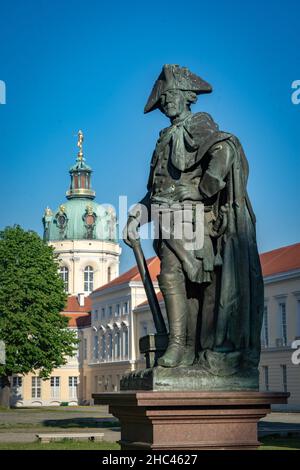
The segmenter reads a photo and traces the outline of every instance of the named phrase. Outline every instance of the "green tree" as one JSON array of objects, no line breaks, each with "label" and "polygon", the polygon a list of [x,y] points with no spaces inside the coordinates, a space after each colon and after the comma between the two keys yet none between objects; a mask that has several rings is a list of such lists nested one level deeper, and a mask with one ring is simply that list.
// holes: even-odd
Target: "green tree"
[{"label": "green tree", "polygon": [[6,364],[0,364],[0,405],[9,406],[10,381],[9,377],[13,374],[26,374],[30,372],[34,372],[44,379],[49,377],[52,370],[66,363],[66,357],[74,355],[78,342],[74,332],[66,328],[68,323],[67,319],[60,314],[65,305],[66,299],[62,281],[58,273],[58,263],[52,247],[47,246],[34,231],[25,231],[19,226],[13,226],[0,232],[0,340],[4,341],[6,349]]}]

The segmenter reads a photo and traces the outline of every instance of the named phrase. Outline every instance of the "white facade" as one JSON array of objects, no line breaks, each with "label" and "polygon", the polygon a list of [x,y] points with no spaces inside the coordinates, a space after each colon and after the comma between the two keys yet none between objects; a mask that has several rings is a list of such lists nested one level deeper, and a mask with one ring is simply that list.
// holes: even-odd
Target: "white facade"
[{"label": "white facade", "polygon": [[69,295],[76,295],[81,292],[88,296],[92,291],[116,278],[119,274],[119,258],[121,251],[119,244],[112,242],[92,239],[90,240],[69,240],[51,241],[49,244],[53,246],[58,257],[60,265],[62,277],[67,275],[66,290]]},{"label": "white facade", "polygon": [[294,270],[283,273],[271,275],[264,278],[265,288],[265,311],[261,339],[262,337],[262,349],[260,365],[260,386],[261,390],[274,391],[287,391],[291,394],[287,404],[289,405],[282,407],[286,409],[300,410],[300,365],[292,361],[295,350],[292,346],[296,339],[300,339],[300,270]]},{"label": "white facade", "polygon": [[[91,401],[91,394],[103,391],[119,391],[120,379],[126,373],[144,367],[145,363],[139,352],[139,337],[154,331],[154,325],[151,315],[139,317],[136,307],[143,303],[146,299],[145,291],[141,281],[128,281],[101,289],[91,294],[92,306],[91,328],[89,333],[84,333],[87,346],[88,356],[85,362],[84,370],[87,400]],[[159,292],[158,283],[154,281],[154,289]]]}]

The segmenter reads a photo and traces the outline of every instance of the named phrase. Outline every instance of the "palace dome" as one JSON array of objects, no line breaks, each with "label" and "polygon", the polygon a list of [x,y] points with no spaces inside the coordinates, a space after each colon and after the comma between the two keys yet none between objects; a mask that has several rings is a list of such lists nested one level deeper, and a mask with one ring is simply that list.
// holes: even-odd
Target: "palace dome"
[{"label": "palace dome", "polygon": [[47,207],[43,218],[44,230],[44,237],[45,241],[67,240],[78,240],[91,239],[117,242],[117,238],[116,227],[117,227],[115,210],[111,207],[101,205],[94,201],[95,193],[91,188],[91,175],[92,171],[90,167],[86,165],[82,150],[83,135],[80,130],[77,137],[79,137],[78,144],[79,150],[76,162],[69,170],[71,178],[70,187],[66,194],[67,200],[59,206],[57,210],[53,212]]}]

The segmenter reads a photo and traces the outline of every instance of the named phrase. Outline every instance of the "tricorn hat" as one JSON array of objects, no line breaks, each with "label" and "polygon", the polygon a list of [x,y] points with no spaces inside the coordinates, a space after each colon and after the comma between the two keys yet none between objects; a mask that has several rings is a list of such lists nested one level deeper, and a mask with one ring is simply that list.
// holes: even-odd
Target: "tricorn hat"
[{"label": "tricorn hat", "polygon": [[169,64],[165,64],[158,78],[155,83],[146,105],[144,109],[144,113],[148,113],[159,107],[160,96],[168,90],[175,90],[177,89],[185,91],[192,91],[197,94],[211,93],[212,89],[211,85],[196,75],[191,72],[188,68],[177,65]]}]

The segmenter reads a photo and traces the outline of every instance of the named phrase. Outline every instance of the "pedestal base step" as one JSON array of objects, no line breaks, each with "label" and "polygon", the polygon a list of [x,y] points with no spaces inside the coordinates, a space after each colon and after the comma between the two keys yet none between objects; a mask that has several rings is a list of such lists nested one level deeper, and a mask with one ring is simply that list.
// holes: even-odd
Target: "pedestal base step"
[{"label": "pedestal base step", "polygon": [[189,392],[128,391],[126,392],[102,393],[93,395],[95,404],[109,404],[109,411],[121,422],[121,438],[120,442],[122,450],[142,449],[155,450],[185,450],[218,449],[255,449],[260,445],[257,436],[257,422],[271,411],[271,404],[286,403],[289,394],[285,393],[257,392],[246,391],[242,392]]}]

